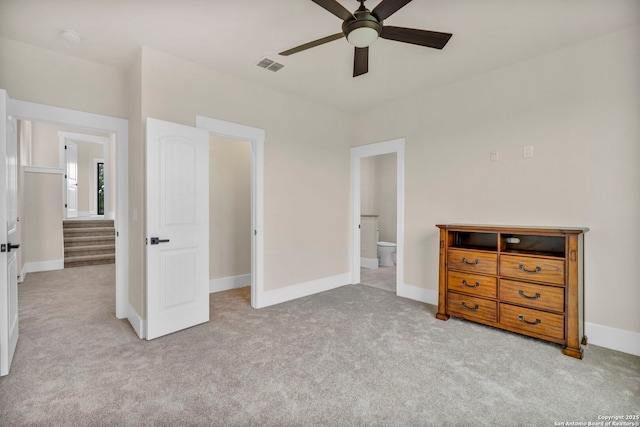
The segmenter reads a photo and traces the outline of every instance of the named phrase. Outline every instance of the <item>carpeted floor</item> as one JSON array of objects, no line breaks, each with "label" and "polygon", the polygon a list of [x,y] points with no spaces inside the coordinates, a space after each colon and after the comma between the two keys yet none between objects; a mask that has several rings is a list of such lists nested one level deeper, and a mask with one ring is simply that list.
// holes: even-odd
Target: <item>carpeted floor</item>
[{"label": "carpeted floor", "polygon": [[352,285],[256,311],[249,306],[250,288],[211,294],[211,319],[208,323],[151,341],[139,340],[126,321],[114,318],[114,265],[107,265],[29,274],[20,288],[20,338],[11,372],[0,380],[0,425],[159,426],[554,426],[569,422],[597,422],[600,416],[640,414],[640,358],[591,345],[586,347],[583,361],[564,356],[556,345],[455,319],[444,322],[434,319],[435,307],[397,297],[390,292],[362,285]]}]

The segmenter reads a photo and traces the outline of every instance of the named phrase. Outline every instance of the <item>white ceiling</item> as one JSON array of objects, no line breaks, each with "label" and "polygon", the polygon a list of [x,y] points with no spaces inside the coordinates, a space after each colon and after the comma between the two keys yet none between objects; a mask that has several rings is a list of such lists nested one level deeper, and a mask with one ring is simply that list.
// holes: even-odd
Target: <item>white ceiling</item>
[{"label": "white ceiling", "polygon": [[[0,0],[0,36],[116,67],[126,69],[143,45],[279,90],[346,111],[356,111],[422,90],[444,85],[553,51],[640,23],[640,0],[414,0],[385,21],[385,24],[454,33],[443,51],[380,39],[370,49],[369,73],[357,78],[352,77],[353,49],[344,38],[288,57],[279,56],[277,52],[341,31],[341,20],[309,0]],[[285,68],[275,73],[255,66],[264,55],[283,64]],[[73,29],[83,37],[81,43],[73,44],[59,37],[62,29]],[[339,0],[348,10],[355,10],[359,6],[357,0]],[[380,0],[368,0],[366,4],[372,10]]]}]

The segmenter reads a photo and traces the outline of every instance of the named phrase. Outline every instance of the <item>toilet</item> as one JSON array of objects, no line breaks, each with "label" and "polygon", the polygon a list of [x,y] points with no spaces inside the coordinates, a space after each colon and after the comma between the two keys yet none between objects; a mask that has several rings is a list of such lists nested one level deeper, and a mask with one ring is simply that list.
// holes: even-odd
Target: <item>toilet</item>
[{"label": "toilet", "polygon": [[391,242],[377,241],[377,255],[379,262],[379,266],[392,266],[395,264],[396,244]]}]

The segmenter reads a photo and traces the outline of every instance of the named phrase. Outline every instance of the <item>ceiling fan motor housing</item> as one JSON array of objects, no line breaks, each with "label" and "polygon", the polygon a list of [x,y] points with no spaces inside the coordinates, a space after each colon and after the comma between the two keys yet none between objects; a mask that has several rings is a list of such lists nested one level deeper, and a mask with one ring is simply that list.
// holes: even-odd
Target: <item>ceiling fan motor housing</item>
[{"label": "ceiling fan motor housing", "polygon": [[355,19],[349,19],[344,21],[342,27],[343,32],[347,38],[349,38],[349,34],[353,31],[359,28],[371,28],[377,32],[378,36],[381,34],[383,25],[382,26],[382,21],[380,21],[367,9],[362,8],[354,12]]}]

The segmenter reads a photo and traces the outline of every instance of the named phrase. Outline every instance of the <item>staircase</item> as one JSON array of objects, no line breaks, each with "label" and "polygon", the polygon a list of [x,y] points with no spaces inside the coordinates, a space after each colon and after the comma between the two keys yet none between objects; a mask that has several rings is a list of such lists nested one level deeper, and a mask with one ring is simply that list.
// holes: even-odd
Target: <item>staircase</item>
[{"label": "staircase", "polygon": [[64,249],[64,268],[102,264],[108,264],[115,263],[115,229],[113,220],[63,220]]}]

